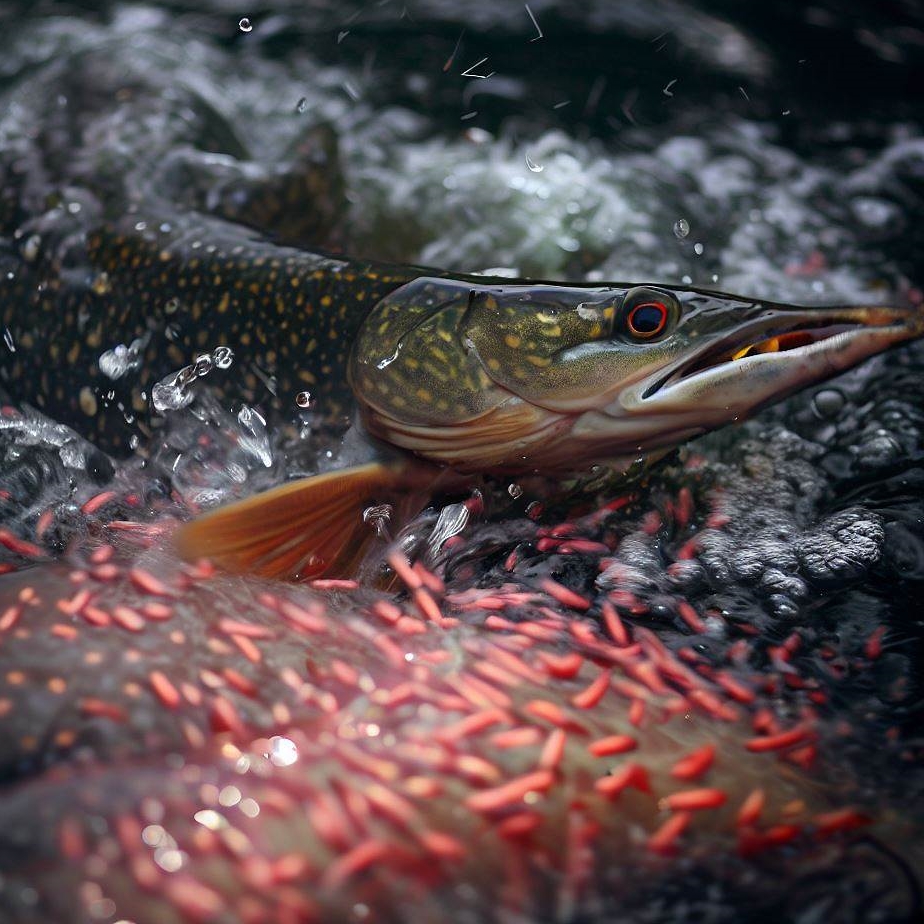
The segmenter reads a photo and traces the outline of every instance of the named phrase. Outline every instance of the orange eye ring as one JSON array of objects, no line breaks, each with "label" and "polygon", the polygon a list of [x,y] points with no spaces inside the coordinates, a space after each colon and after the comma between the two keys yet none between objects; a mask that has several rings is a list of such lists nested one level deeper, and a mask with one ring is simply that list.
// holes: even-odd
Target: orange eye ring
[{"label": "orange eye ring", "polygon": [[667,306],[659,301],[647,301],[633,307],[629,312],[626,318],[626,326],[630,334],[635,338],[647,340],[655,337],[662,333],[667,325],[669,313]]}]

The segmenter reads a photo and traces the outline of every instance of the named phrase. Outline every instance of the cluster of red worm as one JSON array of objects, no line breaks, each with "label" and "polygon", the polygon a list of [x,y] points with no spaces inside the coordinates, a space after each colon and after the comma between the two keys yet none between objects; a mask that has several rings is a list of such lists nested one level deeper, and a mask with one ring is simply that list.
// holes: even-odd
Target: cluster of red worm
[{"label": "cluster of red worm", "polygon": [[[549,574],[525,578],[513,550],[502,567],[510,579],[499,585],[448,592],[439,575],[393,551],[387,559],[402,587],[384,594],[344,579],[283,586],[218,574],[207,562],[184,566],[165,551],[173,523],[105,520],[107,505],[139,503],[108,491],[85,500],[82,512],[98,520],[94,538],[64,563],[38,565],[0,579],[0,715],[8,722],[41,692],[61,702],[53,732],[22,730],[13,750],[53,768],[44,774],[54,781],[66,776],[70,752],[108,735],[105,759],[128,759],[140,780],[157,765],[157,783],[104,803],[111,823],[102,834],[92,821],[104,782],[77,783],[53,820],[57,850],[80,874],[83,903],[120,911],[138,886],[190,921],[216,921],[231,906],[247,921],[321,919],[360,886],[399,891],[442,882],[475,881],[506,905],[529,910],[535,876],[554,873],[556,901],[576,908],[613,857],[642,864],[685,851],[731,849],[748,858],[790,842],[813,843],[870,822],[856,807],[799,787],[799,774],[817,763],[826,693],[816,680],[802,678],[793,662],[802,642],[798,632],[763,652],[763,669],[753,667],[755,640],[741,636],[727,645],[724,664],[716,668],[694,646],[721,614],[700,612],[680,596],[671,602],[691,642],[673,650],[639,620],[647,603],[619,584],[612,539],[603,527],[634,499],[622,497],[567,523],[536,527],[535,552],[591,557],[611,578],[606,591],[570,588]],[[694,503],[685,487],[665,511],[684,536],[676,558],[695,556]],[[18,654],[41,635],[67,647],[81,675]],[[2,531],[8,571],[46,555],[39,545]],[[769,704],[782,689],[801,693],[799,712],[782,721]],[[870,633],[863,656],[875,660],[882,648],[882,629]],[[643,515],[644,529],[659,530],[665,512]],[[299,832],[272,835],[271,815]],[[233,877],[211,862],[219,854],[238,871]],[[723,515],[714,511],[703,527],[722,528]],[[484,883],[490,864],[500,870],[497,883]]]}]

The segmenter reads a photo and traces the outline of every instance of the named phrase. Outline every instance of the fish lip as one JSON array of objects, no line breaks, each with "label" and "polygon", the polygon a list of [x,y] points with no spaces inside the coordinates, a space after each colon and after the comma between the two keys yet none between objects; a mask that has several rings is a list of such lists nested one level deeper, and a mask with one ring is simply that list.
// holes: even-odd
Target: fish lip
[{"label": "fish lip", "polygon": [[[820,315],[820,309],[808,309],[801,311],[783,309],[745,323],[726,335],[703,346],[692,354],[660,371],[655,378],[640,394],[642,400],[650,399],[667,387],[691,380],[697,375],[760,356],[793,354],[793,358],[804,355],[804,348],[814,346],[841,335],[855,335],[876,330],[881,333],[893,328],[897,340],[909,336],[919,327],[911,313],[900,309],[872,309],[859,306],[844,308],[833,308]],[[733,358],[736,353],[775,338],[803,334],[810,339],[785,349],[748,354],[738,359]],[[881,321],[873,320],[879,315],[883,316]]]}]

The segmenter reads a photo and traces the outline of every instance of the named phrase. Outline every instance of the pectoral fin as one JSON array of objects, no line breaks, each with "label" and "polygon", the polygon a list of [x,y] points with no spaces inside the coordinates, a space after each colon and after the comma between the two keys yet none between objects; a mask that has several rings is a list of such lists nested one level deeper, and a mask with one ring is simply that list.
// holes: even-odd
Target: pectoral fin
[{"label": "pectoral fin", "polygon": [[420,504],[429,492],[435,469],[412,465],[391,465],[371,463],[304,478],[204,514],[181,528],[176,538],[180,553],[185,559],[209,558],[227,571],[252,573],[275,579],[306,580],[322,577],[350,577],[376,532],[363,518],[363,510],[372,504],[393,503],[405,509],[415,497]]}]

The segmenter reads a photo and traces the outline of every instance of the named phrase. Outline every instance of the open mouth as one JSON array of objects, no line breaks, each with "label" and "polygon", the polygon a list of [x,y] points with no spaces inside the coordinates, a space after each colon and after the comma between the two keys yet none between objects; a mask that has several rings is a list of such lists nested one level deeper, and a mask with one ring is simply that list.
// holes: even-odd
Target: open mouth
[{"label": "open mouth", "polygon": [[[861,322],[829,322],[821,325],[816,321],[809,321],[794,325],[787,325],[786,329],[764,329],[759,332],[761,339],[747,340],[748,331],[737,331],[700,351],[689,359],[670,370],[647,389],[643,397],[647,398],[666,386],[672,385],[706,371],[764,354],[789,352],[869,328],[869,324]],[[750,333],[757,334],[752,328]]]}]

